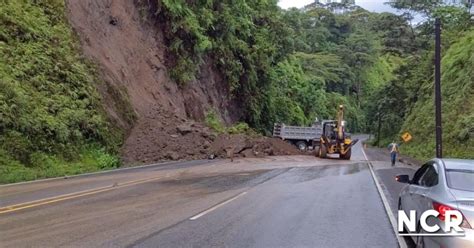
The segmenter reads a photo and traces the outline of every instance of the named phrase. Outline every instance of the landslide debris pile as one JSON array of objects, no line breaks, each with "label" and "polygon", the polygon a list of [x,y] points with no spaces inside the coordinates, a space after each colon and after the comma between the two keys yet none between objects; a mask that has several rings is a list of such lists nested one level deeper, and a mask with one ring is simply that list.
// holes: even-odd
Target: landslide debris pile
[{"label": "landslide debris pile", "polygon": [[213,155],[220,157],[259,157],[277,155],[295,155],[302,154],[296,147],[280,139],[260,136],[250,136],[243,134],[237,134],[233,135],[225,134],[223,135],[219,135],[213,142],[209,151]]},{"label": "landslide debris pile", "polygon": [[258,135],[234,134],[218,134],[202,123],[187,120],[171,112],[158,108],[154,108],[135,125],[125,142],[121,152],[123,161],[125,165],[132,165],[142,163],[150,163],[169,160],[179,160],[202,159],[213,157],[221,158],[234,157],[261,157],[271,155],[296,155],[301,154],[297,148],[279,139],[265,137]]}]

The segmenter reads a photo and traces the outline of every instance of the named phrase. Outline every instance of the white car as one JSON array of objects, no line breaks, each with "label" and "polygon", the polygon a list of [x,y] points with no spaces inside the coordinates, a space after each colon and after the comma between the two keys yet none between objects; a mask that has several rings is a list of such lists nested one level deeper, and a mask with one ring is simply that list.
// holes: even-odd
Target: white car
[{"label": "white car", "polygon": [[[408,175],[400,175],[396,176],[396,181],[407,184],[400,193],[398,206],[399,210],[403,210],[408,217],[410,210],[416,210],[416,233],[411,236],[417,247],[438,248],[474,248],[474,232],[473,228],[474,220],[474,160],[442,159],[433,159],[425,164],[416,171],[411,181]],[[428,233],[422,230],[420,223],[420,215],[427,210],[435,210],[439,213],[438,217],[429,217],[426,224],[433,226],[436,224],[442,228],[435,235],[443,235],[447,234],[446,230],[445,213],[449,210],[459,210],[463,217],[463,220],[460,226],[464,232],[464,236],[424,236]]]}]

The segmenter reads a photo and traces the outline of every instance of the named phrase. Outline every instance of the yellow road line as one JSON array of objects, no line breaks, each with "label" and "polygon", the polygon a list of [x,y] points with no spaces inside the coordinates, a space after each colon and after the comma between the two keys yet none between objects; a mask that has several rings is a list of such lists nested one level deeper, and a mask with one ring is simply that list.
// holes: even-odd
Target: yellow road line
[{"label": "yellow road line", "polygon": [[76,198],[89,195],[97,194],[103,192],[110,191],[116,189],[139,184],[155,180],[162,178],[163,177],[155,177],[151,178],[136,180],[114,185],[88,190],[71,193],[42,199],[23,203],[8,206],[0,208],[0,214],[2,214],[20,210],[34,207],[44,205]]},{"label": "yellow road line", "polygon": [[10,209],[20,207],[25,205],[29,205],[33,204],[50,200],[52,200],[64,197],[86,193],[103,189],[110,188],[114,185],[109,185],[111,186],[99,187],[101,188],[92,189],[81,191],[65,194],[57,196],[50,197],[32,201],[28,202],[21,203],[0,208],[0,214],[3,210],[7,209]]}]

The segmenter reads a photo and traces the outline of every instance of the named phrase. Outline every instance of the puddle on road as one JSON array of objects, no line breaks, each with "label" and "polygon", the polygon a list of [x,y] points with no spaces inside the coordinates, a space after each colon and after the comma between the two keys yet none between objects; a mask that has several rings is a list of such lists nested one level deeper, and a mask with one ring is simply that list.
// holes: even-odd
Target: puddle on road
[{"label": "puddle on road", "polygon": [[344,168],[349,169],[345,171],[344,170],[343,175],[354,174],[360,172],[361,170],[365,170],[367,169],[367,165],[366,164],[362,164],[358,163],[358,164],[350,166],[344,166]]},{"label": "puddle on road", "polygon": [[146,184],[153,184],[154,186],[168,188],[172,191],[205,194],[212,194],[232,190],[236,190],[248,187],[252,187],[273,178],[270,182],[279,183],[300,183],[315,180],[322,178],[350,175],[355,174],[368,169],[366,163],[355,163],[351,164],[336,165],[338,164],[319,166],[300,167],[269,169],[265,169],[250,171],[241,171],[232,173],[200,175],[184,173],[177,178],[170,178],[164,181],[150,182]]},{"label": "puddle on road", "polygon": [[284,181],[292,183],[300,183],[319,179],[328,177],[346,175],[350,175],[355,174],[367,169],[367,165],[364,163],[355,163],[357,164],[343,165],[330,165],[310,167],[296,167],[290,170],[286,176]]},{"label": "puddle on road", "polygon": [[267,177],[266,174],[273,174],[270,172],[274,170],[255,170],[257,171],[240,172],[223,174],[202,176],[198,175],[185,178],[175,179],[165,181],[161,181],[160,184],[166,186],[178,186],[205,189],[208,193],[213,193],[237,189],[250,186],[257,184],[265,178]]}]

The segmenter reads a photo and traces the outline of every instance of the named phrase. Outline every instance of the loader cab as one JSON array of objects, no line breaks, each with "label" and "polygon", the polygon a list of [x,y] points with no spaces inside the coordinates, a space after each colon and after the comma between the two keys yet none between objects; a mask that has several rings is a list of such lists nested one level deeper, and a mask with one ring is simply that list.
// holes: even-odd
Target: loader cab
[{"label": "loader cab", "polygon": [[[324,120],[322,123],[322,132],[323,136],[324,136],[331,140],[335,140],[337,137],[337,121],[333,120]],[[343,128],[343,132],[345,132],[345,127],[347,123],[348,122],[344,121],[342,122]]]},{"label": "loader cab", "polygon": [[336,121],[332,120],[328,120],[323,123],[323,136],[327,137],[330,139],[335,139],[336,132],[334,131],[336,127]]}]

